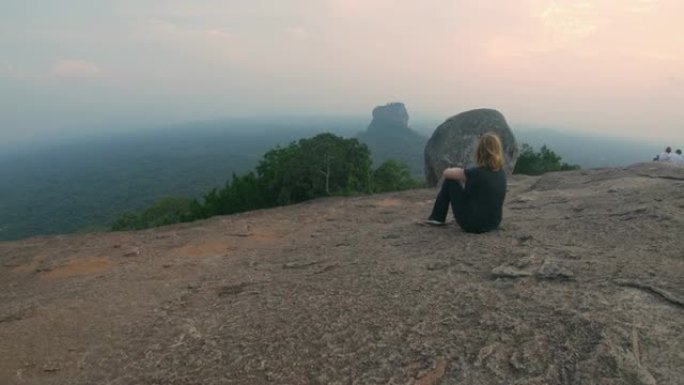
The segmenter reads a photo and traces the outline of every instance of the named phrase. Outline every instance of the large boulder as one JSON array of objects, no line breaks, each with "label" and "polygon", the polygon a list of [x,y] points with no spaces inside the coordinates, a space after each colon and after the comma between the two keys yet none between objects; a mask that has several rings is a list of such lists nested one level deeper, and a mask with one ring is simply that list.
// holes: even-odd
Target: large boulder
[{"label": "large boulder", "polygon": [[459,114],[448,119],[435,130],[424,149],[425,166],[424,170],[427,184],[432,187],[436,186],[445,168],[454,166],[465,167],[475,166],[475,153],[479,136],[488,132],[496,133],[500,138],[502,142],[505,160],[504,169],[509,175],[513,172],[518,155],[518,147],[516,139],[502,114],[494,109],[476,109]]}]

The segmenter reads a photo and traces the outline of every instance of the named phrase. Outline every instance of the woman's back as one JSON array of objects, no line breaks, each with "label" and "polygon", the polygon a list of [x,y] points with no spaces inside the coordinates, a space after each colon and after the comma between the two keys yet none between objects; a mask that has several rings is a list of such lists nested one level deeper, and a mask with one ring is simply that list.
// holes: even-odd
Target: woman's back
[{"label": "woman's back", "polygon": [[476,167],[465,170],[466,178],[465,192],[467,196],[467,204],[469,211],[464,224],[460,224],[469,231],[480,232],[486,232],[497,228],[502,220],[502,212],[506,191],[506,173],[501,169],[494,171],[484,167]]},{"label": "woman's back", "polygon": [[[502,219],[502,212],[506,191],[506,175],[503,169],[503,154],[500,139],[495,134],[487,133],[480,137],[476,153],[476,162],[480,166],[464,170],[458,167],[448,168],[443,172],[444,181],[435,201],[432,212],[426,223],[432,225],[444,225],[449,206],[451,206],[456,220],[460,227],[467,232],[481,233],[497,229]],[[465,186],[461,185],[465,181]]]}]

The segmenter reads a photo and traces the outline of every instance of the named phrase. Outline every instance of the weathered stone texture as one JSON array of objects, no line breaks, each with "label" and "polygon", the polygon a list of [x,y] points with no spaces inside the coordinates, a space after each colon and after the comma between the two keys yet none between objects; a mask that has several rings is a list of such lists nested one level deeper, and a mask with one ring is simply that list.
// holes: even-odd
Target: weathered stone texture
[{"label": "weathered stone texture", "polygon": [[516,139],[502,114],[494,109],[476,109],[459,114],[448,119],[436,129],[426,145],[424,154],[425,158],[425,175],[427,184],[432,187],[436,186],[444,169],[452,166],[470,167],[475,165],[475,155],[478,139],[482,134],[489,132],[496,133],[501,139],[504,151],[505,163],[504,168],[508,174],[511,174],[518,156],[518,147]]}]

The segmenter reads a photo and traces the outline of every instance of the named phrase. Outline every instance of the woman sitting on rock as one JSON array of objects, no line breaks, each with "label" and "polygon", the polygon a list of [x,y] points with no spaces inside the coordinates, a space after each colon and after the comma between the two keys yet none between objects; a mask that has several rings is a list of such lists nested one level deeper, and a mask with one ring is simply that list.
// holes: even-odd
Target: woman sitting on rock
[{"label": "woman sitting on rock", "polygon": [[506,175],[502,168],[503,164],[503,154],[501,141],[496,134],[488,133],[480,137],[476,153],[476,160],[478,167],[464,169],[456,167],[446,169],[443,173],[444,180],[433,207],[432,213],[426,223],[435,226],[444,226],[450,203],[456,221],[465,232],[482,233],[497,229],[502,219],[502,211],[506,190]]}]

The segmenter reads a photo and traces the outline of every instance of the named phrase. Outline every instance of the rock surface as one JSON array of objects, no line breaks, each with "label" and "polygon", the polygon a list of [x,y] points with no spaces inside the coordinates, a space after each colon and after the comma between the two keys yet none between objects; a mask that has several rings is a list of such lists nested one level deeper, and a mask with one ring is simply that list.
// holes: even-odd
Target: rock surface
[{"label": "rock surface", "polygon": [[423,174],[423,152],[427,138],[414,131],[408,126],[409,116],[404,103],[391,103],[384,106],[376,107],[373,111],[373,118],[367,129],[358,135],[358,139],[369,147],[374,162],[376,167],[386,160],[393,159],[403,162],[409,169],[414,178],[420,178]]},{"label": "rock surface", "polygon": [[397,102],[391,103],[384,106],[375,107],[372,113],[373,119],[368,128],[369,131],[389,129],[393,128],[400,129],[407,129],[408,127],[409,116],[404,104]]},{"label": "rock surface", "polygon": [[470,167],[475,165],[475,153],[479,136],[484,133],[491,132],[498,134],[502,142],[505,159],[504,169],[511,174],[518,156],[518,146],[515,138],[503,115],[498,111],[490,109],[478,109],[461,113],[448,119],[436,129],[428,141],[424,151],[425,167],[425,176],[427,184],[432,187],[436,186],[445,168],[455,166]]},{"label": "rock surface", "polygon": [[435,190],[419,190],[372,196],[322,199],[298,205],[137,232],[61,236],[0,243],[0,384],[372,384],[645,384],[680,385],[684,376],[684,253],[684,170],[660,164],[643,164],[623,169],[604,169],[548,174],[541,177],[512,176],[501,230],[481,235],[463,233],[454,225],[436,229],[418,224],[431,208]]}]

